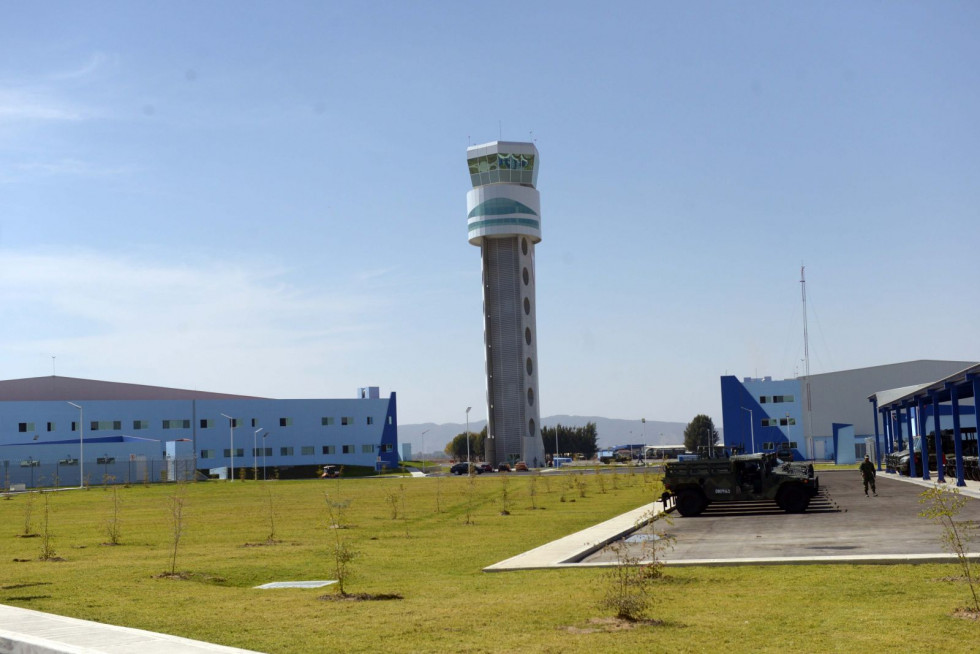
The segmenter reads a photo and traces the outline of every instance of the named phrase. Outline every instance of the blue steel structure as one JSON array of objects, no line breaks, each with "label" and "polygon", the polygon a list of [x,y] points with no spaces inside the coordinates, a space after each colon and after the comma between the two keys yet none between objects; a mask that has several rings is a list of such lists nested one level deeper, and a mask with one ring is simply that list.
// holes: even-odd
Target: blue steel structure
[{"label": "blue steel structure", "polygon": [[[233,467],[238,476],[243,468],[247,477],[270,478],[266,470],[302,470],[305,477],[318,466],[327,465],[395,468],[398,464],[396,393],[382,399],[378,387],[364,387],[351,399],[274,399],[51,376],[53,377],[0,381],[0,489],[19,483],[31,486],[50,485],[56,478],[61,486],[101,483],[103,472],[112,472],[116,481],[173,479],[177,470],[230,474]],[[78,429],[81,412],[75,405],[84,407],[84,430]],[[85,480],[81,479],[83,445]]]},{"label": "blue steel structure", "polygon": [[[976,364],[937,380],[898,392],[878,391],[867,398],[872,404],[875,423],[875,439],[883,444],[885,453],[904,450],[904,442],[908,443],[910,454],[917,452],[920,456],[921,470],[917,469],[915,456],[909,456],[910,476],[931,480],[929,465],[929,439],[920,435],[939,434],[949,428],[952,432],[954,448],[956,482],[957,486],[965,486],[963,458],[963,444],[965,435],[977,439],[977,421],[976,406],[980,393],[980,364]],[[936,471],[938,481],[945,481],[943,466],[939,464]],[[902,421],[907,425],[907,437],[903,443]],[[942,460],[942,453],[935,452],[938,462]],[[964,405],[963,400],[972,400],[972,405]],[[930,417],[933,425],[929,430]],[[879,433],[879,418],[882,428]]]}]

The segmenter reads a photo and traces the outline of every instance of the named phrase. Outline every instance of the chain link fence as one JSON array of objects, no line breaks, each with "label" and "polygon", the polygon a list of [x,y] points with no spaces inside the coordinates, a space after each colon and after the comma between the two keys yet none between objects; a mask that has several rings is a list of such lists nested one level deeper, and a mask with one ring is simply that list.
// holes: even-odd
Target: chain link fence
[{"label": "chain link fence", "polygon": [[86,459],[82,466],[77,459],[65,459],[53,462],[47,462],[29,458],[25,460],[0,460],[0,489],[5,491],[44,488],[75,487],[84,486],[95,486],[115,484],[142,484],[207,479],[203,474],[197,472],[194,458],[174,458],[152,459],[144,457],[134,457],[127,459],[117,459],[113,457],[98,457],[92,460]]}]

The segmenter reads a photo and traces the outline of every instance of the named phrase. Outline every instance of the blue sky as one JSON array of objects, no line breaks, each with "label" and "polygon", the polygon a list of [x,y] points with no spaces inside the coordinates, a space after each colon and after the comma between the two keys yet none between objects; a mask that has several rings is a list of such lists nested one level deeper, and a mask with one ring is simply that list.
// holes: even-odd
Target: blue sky
[{"label": "blue sky", "polygon": [[534,138],[541,154],[542,242],[536,251],[541,415],[568,414],[684,421],[703,411],[720,423],[720,375],[790,377],[803,370],[800,266],[806,264],[811,364],[814,373],[922,358],[978,360],[980,203],[980,5],[971,2],[895,3],[287,2],[14,2],[0,9],[0,377],[71,376],[277,397],[348,397],[365,384],[399,392],[399,422],[462,422],[471,404],[473,420],[485,417],[479,251],[466,240],[467,144]]}]

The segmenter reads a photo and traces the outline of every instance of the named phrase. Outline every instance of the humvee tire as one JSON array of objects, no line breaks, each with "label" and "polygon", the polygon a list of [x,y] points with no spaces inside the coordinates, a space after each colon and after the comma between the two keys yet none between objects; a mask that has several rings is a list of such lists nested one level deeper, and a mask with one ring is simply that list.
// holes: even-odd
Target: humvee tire
[{"label": "humvee tire", "polygon": [[704,509],[707,503],[705,499],[700,492],[692,489],[684,489],[678,494],[676,500],[676,508],[681,515],[685,517],[691,517],[699,515]]},{"label": "humvee tire", "polygon": [[782,489],[777,500],[777,504],[785,511],[789,513],[802,513],[807,510],[810,498],[802,487],[796,484],[786,486]]}]

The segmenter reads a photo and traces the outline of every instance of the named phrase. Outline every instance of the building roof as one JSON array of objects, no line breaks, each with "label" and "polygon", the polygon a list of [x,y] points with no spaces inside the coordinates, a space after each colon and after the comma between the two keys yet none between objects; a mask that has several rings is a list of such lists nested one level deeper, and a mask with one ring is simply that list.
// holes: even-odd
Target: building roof
[{"label": "building roof", "polygon": [[[980,373],[980,363],[973,363],[963,369],[934,381],[910,387],[880,391],[868,396],[868,400],[876,400],[879,408],[888,405],[893,405],[912,401],[921,396],[927,396],[933,393],[944,393],[948,396],[948,386],[953,385],[965,385]],[[970,392],[964,397],[971,397]]]},{"label": "building roof", "polygon": [[258,397],[125,383],[56,376],[52,376],[7,380],[0,380],[0,401],[64,401],[159,400],[228,399],[266,399]]}]

